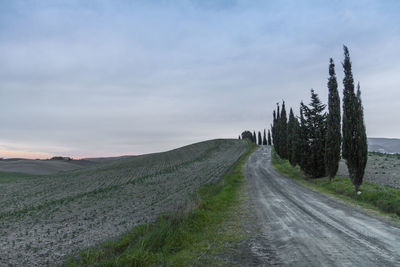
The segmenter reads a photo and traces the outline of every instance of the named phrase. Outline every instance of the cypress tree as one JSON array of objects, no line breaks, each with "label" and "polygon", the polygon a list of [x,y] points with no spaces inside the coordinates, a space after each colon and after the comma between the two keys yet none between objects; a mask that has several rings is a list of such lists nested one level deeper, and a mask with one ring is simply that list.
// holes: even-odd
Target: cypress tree
[{"label": "cypress tree", "polygon": [[294,127],[293,132],[294,136],[293,141],[293,148],[291,152],[292,161],[296,163],[294,164],[299,164],[299,163],[301,159],[301,150],[300,145],[301,147],[300,132],[300,125],[299,121],[295,116],[294,121]]},{"label": "cypress tree", "polygon": [[302,106],[305,118],[305,128],[308,144],[307,152],[311,154],[305,159],[305,163],[303,166],[305,173],[309,175],[314,178],[323,177],[325,174],[325,162],[324,158],[325,152],[326,123],[326,113],[324,113],[325,105],[321,103],[317,94],[311,89],[311,98],[310,109],[303,104]]},{"label": "cypress tree", "polygon": [[337,90],[338,86],[335,71],[335,66],[332,58],[330,59],[329,72],[328,87],[329,91],[328,102],[327,128],[325,150],[325,158],[326,172],[330,181],[336,174],[338,169],[340,157],[341,137],[341,127],[340,100],[339,95]]},{"label": "cypress tree", "polygon": [[271,134],[269,129],[268,132],[268,145],[272,146],[270,145],[272,145]]},{"label": "cypress tree", "polygon": [[355,186],[355,190],[359,192],[359,188],[362,183],[366,165],[368,158],[368,150],[366,130],[364,120],[364,115],[362,103],[361,98],[360,84],[358,82],[357,91],[357,96],[356,103],[357,103],[356,107],[357,107],[356,111],[358,116],[356,136],[355,140],[358,153],[357,154],[358,157],[357,162],[357,166],[356,170],[354,174],[353,182]]},{"label": "cypress tree", "polygon": [[257,143],[257,137],[255,131],[253,131],[253,141],[256,145]]},{"label": "cypress tree", "polygon": [[280,118],[279,127],[279,146],[280,154],[281,158],[286,159],[288,159],[288,154],[287,135],[287,117],[285,107],[285,102],[283,101],[282,105],[282,109]]},{"label": "cypress tree", "polygon": [[[277,111],[273,110],[273,122],[271,126],[271,129],[272,137],[274,140],[275,142],[275,135],[276,119],[276,112]],[[275,147],[275,143],[274,141],[274,145]],[[270,134],[270,131],[269,132]],[[275,149],[276,151],[276,148]]]},{"label": "cypress tree", "polygon": [[345,76],[343,80],[344,87],[343,94],[343,116],[342,133],[343,137],[342,152],[343,157],[346,161],[347,166],[349,171],[349,175],[355,187],[355,191],[359,191],[359,188],[362,183],[365,167],[367,160],[367,149],[366,134],[364,122],[360,88],[358,86],[357,95],[355,95],[354,88],[354,82],[349,52],[347,47],[344,45],[344,62],[342,63]]},{"label": "cypress tree", "polygon": [[279,156],[281,156],[280,147],[280,110],[279,103],[277,103],[277,108],[276,113],[274,110],[274,120],[272,136],[275,150]]},{"label": "cypress tree", "polygon": [[241,138],[243,139],[247,139],[251,141],[253,141],[253,137],[251,132],[247,130],[243,132],[242,131]]},{"label": "cypress tree", "polygon": [[258,145],[262,145],[262,140],[261,133],[262,132],[258,131]]},{"label": "cypress tree", "polygon": [[278,102],[277,105],[277,118],[276,120],[277,124],[275,136],[276,136],[276,146],[278,155],[281,156],[280,147],[280,126],[281,122],[280,117],[280,107]]},{"label": "cypress tree", "polygon": [[299,150],[299,124],[297,119],[294,115],[292,108],[290,108],[289,118],[288,125],[287,130],[288,128],[287,141],[288,153],[288,157],[289,161],[293,167],[297,164],[298,164],[299,154],[298,156]]},{"label": "cypress tree", "polygon": [[264,129],[263,138],[263,145],[267,145],[266,131],[266,129]]},{"label": "cypress tree", "polygon": [[300,120],[299,124],[300,124],[298,133],[299,135],[299,140],[298,144],[299,150],[299,158],[298,163],[303,171],[306,173],[306,171],[308,168],[308,164],[310,157],[311,154],[310,149],[308,132],[308,125],[307,121],[303,115],[307,112],[308,108],[302,101],[300,104]]}]

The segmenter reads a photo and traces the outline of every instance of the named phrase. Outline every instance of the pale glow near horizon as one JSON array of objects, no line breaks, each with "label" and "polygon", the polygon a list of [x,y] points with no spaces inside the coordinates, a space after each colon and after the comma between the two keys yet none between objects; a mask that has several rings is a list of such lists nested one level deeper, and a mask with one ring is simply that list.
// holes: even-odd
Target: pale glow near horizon
[{"label": "pale glow near horizon", "polygon": [[139,154],[168,150],[192,143],[218,138],[235,138],[244,130],[262,130],[270,125],[275,104],[283,99],[297,113],[300,100],[309,103],[309,89],[314,88],[323,102],[327,102],[327,83],[329,58],[334,57],[340,93],[342,89],[343,72],[341,68],[343,57],[342,44],[349,46],[355,82],[360,81],[368,136],[400,138],[400,125],[398,117],[391,115],[398,107],[400,96],[400,51],[400,2],[372,0],[358,1],[246,1],[213,1],[203,0],[161,1],[49,1],[0,1],[0,157],[11,155],[41,155],[81,157]]}]

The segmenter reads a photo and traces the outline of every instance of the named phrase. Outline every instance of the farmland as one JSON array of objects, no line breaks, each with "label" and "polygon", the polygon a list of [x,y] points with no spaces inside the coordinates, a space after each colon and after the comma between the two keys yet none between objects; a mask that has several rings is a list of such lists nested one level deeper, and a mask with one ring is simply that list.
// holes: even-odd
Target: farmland
[{"label": "farmland", "polygon": [[81,249],[95,245],[107,239],[117,237],[139,224],[154,220],[158,215],[189,204],[199,186],[218,181],[233,163],[246,151],[248,146],[245,141],[233,140],[212,140],[191,145],[166,152],[123,158],[72,171],[51,175],[35,176],[25,179],[18,176],[0,184],[0,231],[2,238],[0,242],[0,265],[43,265],[48,264],[53,265],[62,263],[67,255],[72,255]]},{"label": "farmland", "polygon": [[[364,181],[376,183],[382,185],[388,185],[393,187],[400,188],[400,181],[399,177],[400,171],[400,154],[389,154],[374,152],[370,152],[368,157],[368,161],[365,170]],[[348,170],[345,161],[341,160],[339,165],[338,176],[343,177],[348,177]]]}]

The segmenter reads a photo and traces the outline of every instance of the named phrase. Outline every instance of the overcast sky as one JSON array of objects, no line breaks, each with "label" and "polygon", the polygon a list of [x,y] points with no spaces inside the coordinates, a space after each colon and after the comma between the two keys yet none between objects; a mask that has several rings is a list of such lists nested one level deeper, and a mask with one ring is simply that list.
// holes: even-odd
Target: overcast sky
[{"label": "overcast sky", "polygon": [[334,57],[341,95],[343,89],[342,44],[349,46],[355,80],[360,81],[368,137],[400,137],[400,121],[397,111],[400,105],[400,1],[207,1],[203,0],[193,1],[43,1],[0,1],[0,157],[47,157],[51,155],[61,155],[77,157],[135,154],[163,151],[191,143],[216,138],[236,138],[243,129],[260,130],[269,126],[275,104],[283,99],[298,113],[299,102],[303,100],[308,104],[311,87],[316,90],[323,102],[327,102],[327,84],[329,58]]}]

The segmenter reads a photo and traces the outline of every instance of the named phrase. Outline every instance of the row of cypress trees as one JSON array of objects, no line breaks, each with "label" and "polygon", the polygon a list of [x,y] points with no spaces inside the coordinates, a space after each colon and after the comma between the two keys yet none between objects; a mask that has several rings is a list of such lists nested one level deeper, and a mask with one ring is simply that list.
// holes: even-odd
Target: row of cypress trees
[{"label": "row of cypress trees", "polygon": [[252,142],[259,145],[270,145],[272,144],[271,133],[270,135],[270,130],[268,130],[268,138],[266,134],[266,129],[264,129],[263,136],[262,138],[261,133],[262,132],[258,131],[258,139],[255,131],[254,130],[252,134],[251,132],[247,130],[245,131],[240,135],[239,135],[238,139],[243,139],[247,138],[248,139]]},{"label": "row of cypress trees", "polygon": [[328,100],[328,113],[324,112],[326,105],[321,102],[317,94],[311,89],[311,101],[309,105],[300,102],[300,116],[296,117],[291,108],[287,119],[285,103],[283,100],[281,108],[277,103],[277,109],[273,111],[273,122],[271,126],[271,130],[274,147],[279,156],[284,159],[288,159],[292,166],[298,165],[306,174],[314,178],[328,176],[330,180],[336,175],[339,164],[341,150],[349,171],[349,175],[357,192],[361,186],[367,159],[367,140],[362,108],[360,85],[357,86],[357,92],[355,92],[351,63],[348,48],[344,45],[344,62],[342,63],[345,76],[343,80],[343,122],[341,126],[340,101],[334,63],[330,58],[328,86],[329,93]]}]

